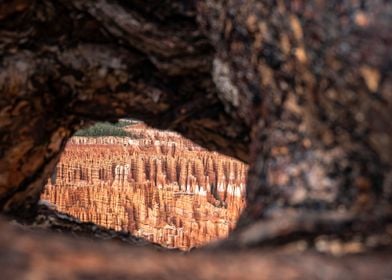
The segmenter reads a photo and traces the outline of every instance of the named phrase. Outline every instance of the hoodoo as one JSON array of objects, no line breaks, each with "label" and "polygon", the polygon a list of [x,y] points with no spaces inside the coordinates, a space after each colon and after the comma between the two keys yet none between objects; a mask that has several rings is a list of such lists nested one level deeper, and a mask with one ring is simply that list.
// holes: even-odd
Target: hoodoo
[{"label": "hoodoo", "polygon": [[70,139],[51,178],[46,186],[41,198],[55,205],[58,211],[69,214],[83,221],[90,222],[120,231],[125,231],[170,248],[179,248],[185,250],[205,244],[210,241],[226,238],[235,225],[245,205],[245,185],[247,166],[241,162],[213,152],[209,152],[173,132],[163,132],[149,128],[141,123],[124,128],[132,133],[132,137],[74,137]]}]

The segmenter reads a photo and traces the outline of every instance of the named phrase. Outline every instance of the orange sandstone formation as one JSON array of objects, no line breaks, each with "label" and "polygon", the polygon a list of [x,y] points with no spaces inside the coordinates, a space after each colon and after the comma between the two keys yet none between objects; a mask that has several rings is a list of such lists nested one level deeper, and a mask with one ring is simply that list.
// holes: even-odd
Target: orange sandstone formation
[{"label": "orange sandstone formation", "polygon": [[49,181],[41,198],[55,204],[59,211],[66,212],[84,221],[90,221],[109,228],[125,231],[171,248],[176,247],[184,250],[201,245],[210,241],[225,237],[234,226],[245,204],[245,179],[247,168],[243,163],[216,153],[207,151],[175,133],[163,132],[145,127],[142,123],[127,128],[132,135],[131,137],[100,137],[96,138],[74,137],[70,140],[52,177]]}]

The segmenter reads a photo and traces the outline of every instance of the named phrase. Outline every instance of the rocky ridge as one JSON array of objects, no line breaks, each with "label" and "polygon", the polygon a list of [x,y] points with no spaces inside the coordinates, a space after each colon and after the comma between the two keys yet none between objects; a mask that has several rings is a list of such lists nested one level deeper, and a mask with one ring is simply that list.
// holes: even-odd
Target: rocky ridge
[{"label": "rocky ridge", "polygon": [[69,142],[53,174],[45,188],[41,198],[55,204],[58,210],[69,214],[83,221],[90,221],[105,227],[121,231],[128,231],[135,235],[170,248],[178,248],[186,250],[226,236],[233,229],[240,214],[245,205],[245,185],[247,166],[239,161],[203,149],[175,133],[151,129],[142,124],[135,124],[126,129],[131,133],[131,137],[73,137]]}]

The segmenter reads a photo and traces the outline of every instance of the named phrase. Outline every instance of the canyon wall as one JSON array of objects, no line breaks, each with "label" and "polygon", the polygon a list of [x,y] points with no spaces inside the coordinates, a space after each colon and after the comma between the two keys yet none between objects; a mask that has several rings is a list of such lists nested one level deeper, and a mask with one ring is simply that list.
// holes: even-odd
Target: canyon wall
[{"label": "canyon wall", "polygon": [[151,129],[140,123],[123,128],[129,132],[130,137],[74,137],[69,141],[61,158],[41,197],[43,199],[55,204],[58,210],[74,216],[83,221],[90,221],[106,227],[131,233],[170,248],[179,248],[185,250],[202,245],[212,240],[226,237],[235,224],[245,204],[245,185],[247,166],[239,161],[205,150],[175,133]]}]

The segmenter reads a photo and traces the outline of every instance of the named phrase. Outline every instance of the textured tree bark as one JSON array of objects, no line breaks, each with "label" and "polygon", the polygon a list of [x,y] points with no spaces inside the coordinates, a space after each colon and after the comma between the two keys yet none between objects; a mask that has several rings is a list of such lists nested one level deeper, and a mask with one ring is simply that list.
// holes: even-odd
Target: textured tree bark
[{"label": "textured tree bark", "polygon": [[36,203],[45,178],[50,174],[66,141],[75,130],[91,120],[115,120],[121,117],[130,117],[140,119],[155,127],[176,130],[208,148],[221,151],[246,161],[248,152],[248,127],[242,122],[227,114],[218,98],[210,72],[213,50],[208,41],[197,28],[193,6],[164,3],[145,10],[130,10],[127,4],[104,1],[62,1],[58,2],[38,1],[5,2],[0,10],[2,23],[1,34],[1,72],[0,76],[1,94],[1,124],[0,207],[6,211],[23,207],[29,211],[29,202]]},{"label": "textured tree bark", "polygon": [[[239,228],[260,219],[279,223],[279,217],[295,215],[295,220],[302,216],[346,214],[343,220],[352,219],[343,232],[354,226],[357,233],[372,230],[372,226],[364,221],[358,224],[354,221],[366,216],[368,220],[378,216],[381,225],[391,224],[392,159],[392,124],[390,117],[392,96],[391,61],[391,35],[388,29],[391,22],[392,5],[383,1],[248,1],[204,1],[199,6],[199,15],[201,23],[217,51],[214,62],[214,69],[227,69],[237,94],[225,95],[235,104],[237,100],[237,112],[251,124],[250,167],[248,183],[248,206]],[[302,238],[301,232],[313,231],[318,235],[317,218],[297,225],[292,237]],[[331,221],[331,229],[336,224]]]},{"label": "textured tree bark", "polygon": [[27,232],[13,227],[0,221],[0,265],[4,279],[196,279],[324,279],[387,279],[391,277],[390,261],[392,257],[390,252],[375,252],[369,255],[350,255],[338,258],[319,254],[312,252],[276,252],[268,250],[235,252],[222,250],[217,252],[206,252],[200,251],[186,254],[175,252],[159,252],[144,248],[126,248],[119,244],[104,242],[99,243],[50,234],[46,232]]},{"label": "textured tree bark", "polygon": [[276,242],[280,244],[305,239],[312,242],[322,235],[330,235],[344,240],[354,239],[373,246],[391,245],[392,196],[392,124],[390,116],[392,110],[391,45],[392,2],[379,0],[365,1],[255,1],[137,1],[82,0],[62,1],[19,1],[0,2],[0,94],[0,208],[20,214],[32,213],[45,179],[51,172],[66,141],[76,129],[91,121],[114,120],[120,117],[139,118],[156,127],[176,130],[200,144],[250,163],[248,186],[248,206],[229,244],[248,247]]}]

